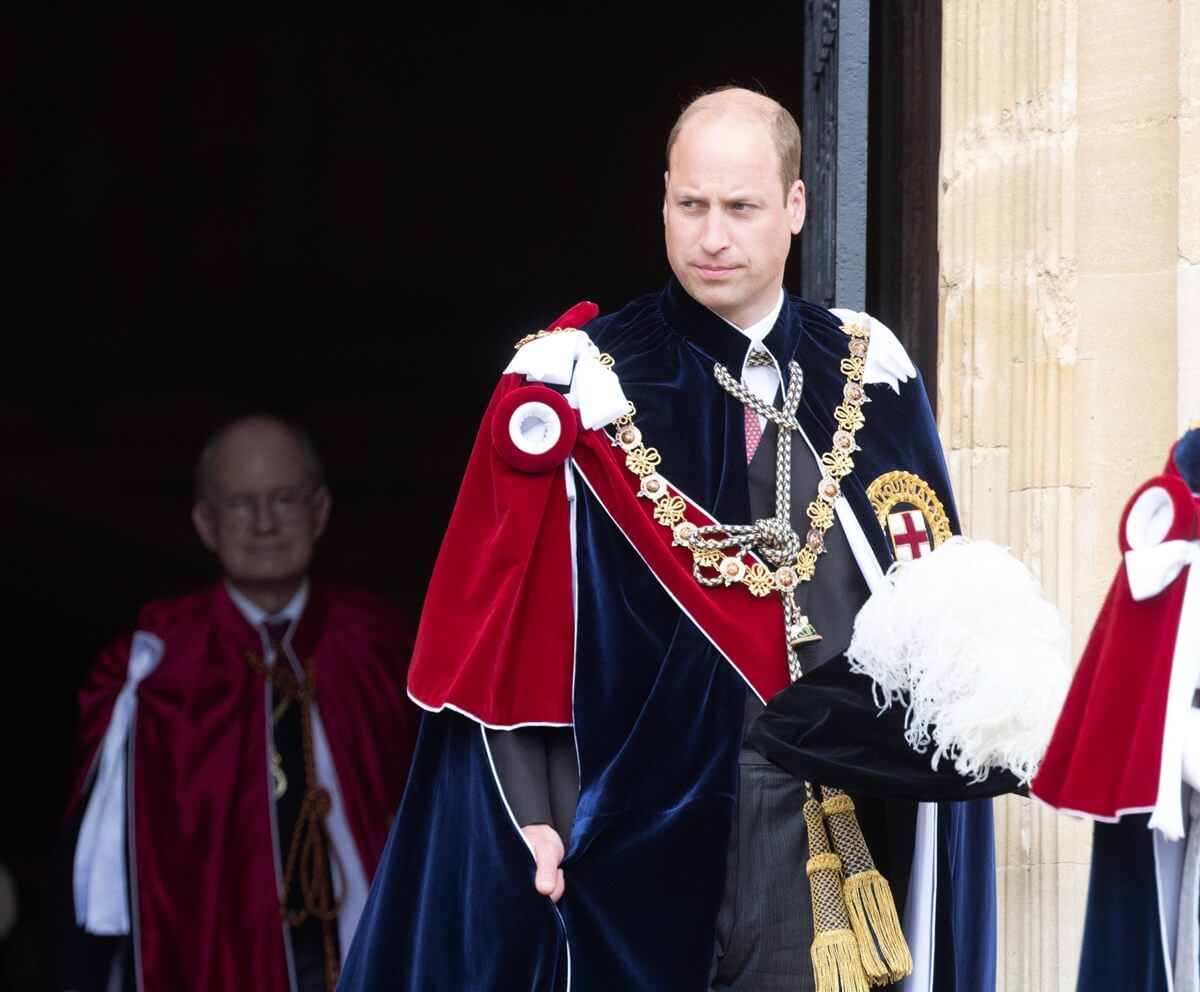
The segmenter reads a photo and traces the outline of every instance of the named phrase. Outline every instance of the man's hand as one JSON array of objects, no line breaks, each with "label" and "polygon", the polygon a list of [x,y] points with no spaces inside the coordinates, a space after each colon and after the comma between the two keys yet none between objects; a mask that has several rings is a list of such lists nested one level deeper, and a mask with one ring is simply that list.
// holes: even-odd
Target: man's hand
[{"label": "man's hand", "polygon": [[548,896],[556,904],[563,895],[565,885],[563,872],[560,866],[565,853],[563,843],[557,832],[547,824],[531,824],[520,829],[530,847],[536,861],[535,888],[540,894]]}]

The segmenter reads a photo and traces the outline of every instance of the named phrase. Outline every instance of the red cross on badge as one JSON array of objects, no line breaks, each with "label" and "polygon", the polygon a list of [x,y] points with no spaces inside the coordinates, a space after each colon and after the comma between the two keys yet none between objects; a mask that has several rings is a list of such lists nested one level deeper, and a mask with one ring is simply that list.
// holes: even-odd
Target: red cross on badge
[{"label": "red cross on badge", "polygon": [[903,562],[918,558],[930,553],[932,549],[930,537],[923,514],[918,511],[903,511],[888,514],[888,528],[897,560]]}]

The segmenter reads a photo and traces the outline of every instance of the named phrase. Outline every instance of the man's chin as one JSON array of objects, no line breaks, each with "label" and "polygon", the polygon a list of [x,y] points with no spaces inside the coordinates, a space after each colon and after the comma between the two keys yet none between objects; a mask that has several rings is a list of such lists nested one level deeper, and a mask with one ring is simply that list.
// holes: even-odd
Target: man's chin
[{"label": "man's chin", "polygon": [[736,294],[736,288],[728,281],[706,280],[693,275],[684,285],[686,290],[693,299],[705,306],[718,312],[729,306]]},{"label": "man's chin", "polygon": [[248,590],[274,590],[299,585],[305,574],[305,570],[297,570],[293,567],[261,568],[230,570],[226,573],[235,586]]}]

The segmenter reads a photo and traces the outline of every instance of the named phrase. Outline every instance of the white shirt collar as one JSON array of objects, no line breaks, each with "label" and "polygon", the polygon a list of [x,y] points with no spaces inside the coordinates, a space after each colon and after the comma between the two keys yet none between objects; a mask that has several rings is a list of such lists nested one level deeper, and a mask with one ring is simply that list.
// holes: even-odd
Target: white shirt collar
[{"label": "white shirt collar", "polygon": [[758,321],[747,328],[742,328],[723,317],[725,321],[744,335],[754,344],[761,343],[774,325],[782,309],[785,299],[785,293],[781,286],[778,300],[771,311]]},{"label": "white shirt collar", "polygon": [[253,603],[226,578],[225,587],[232,601],[246,620],[254,627],[260,627],[266,620],[287,620],[292,623],[301,615],[306,604],[309,588],[309,582],[305,577],[296,593],[286,606],[276,614],[271,615]]}]

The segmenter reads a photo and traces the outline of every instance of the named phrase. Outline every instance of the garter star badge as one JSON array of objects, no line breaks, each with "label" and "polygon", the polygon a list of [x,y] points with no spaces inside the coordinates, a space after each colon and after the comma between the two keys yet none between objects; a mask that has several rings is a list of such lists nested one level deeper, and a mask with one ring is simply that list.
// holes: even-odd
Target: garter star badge
[{"label": "garter star badge", "polygon": [[891,542],[894,556],[899,563],[925,556],[951,536],[949,519],[945,509],[929,484],[913,473],[896,471],[879,476],[867,487],[867,493],[881,526]]}]

